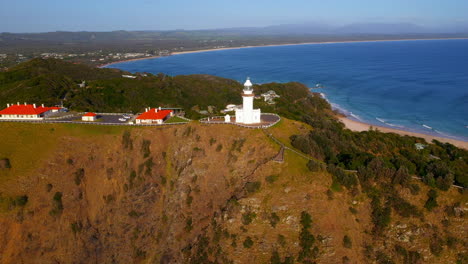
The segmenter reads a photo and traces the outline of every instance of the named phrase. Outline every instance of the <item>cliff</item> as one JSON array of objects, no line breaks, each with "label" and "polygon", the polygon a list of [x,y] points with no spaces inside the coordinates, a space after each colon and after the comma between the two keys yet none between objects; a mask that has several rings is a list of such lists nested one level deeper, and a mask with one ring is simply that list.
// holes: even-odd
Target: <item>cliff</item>
[{"label": "cliff", "polygon": [[[286,150],[283,164],[272,161],[281,148],[266,135],[270,133],[288,145],[287,139],[293,134],[307,133],[311,128],[303,123],[286,119],[267,131],[245,129],[227,125],[208,126],[194,123],[189,125],[159,128],[102,127],[69,125],[0,123],[2,138],[0,156],[8,157],[11,168],[0,168],[0,263],[286,263],[314,261],[318,263],[367,263],[374,259],[392,258],[405,263],[445,263],[456,260],[466,247],[466,226],[462,209],[467,197],[452,188],[438,200],[439,207],[415,217],[402,217],[393,211],[391,224],[380,237],[373,234],[371,199],[359,189],[349,192],[341,187],[333,187],[333,177],[326,171],[313,172],[306,168],[308,160],[294,152]],[[397,188],[400,195],[413,202],[420,211],[424,204],[428,187],[414,180],[422,191],[412,195],[407,189]],[[429,252],[435,238],[444,241],[437,256]]]}]

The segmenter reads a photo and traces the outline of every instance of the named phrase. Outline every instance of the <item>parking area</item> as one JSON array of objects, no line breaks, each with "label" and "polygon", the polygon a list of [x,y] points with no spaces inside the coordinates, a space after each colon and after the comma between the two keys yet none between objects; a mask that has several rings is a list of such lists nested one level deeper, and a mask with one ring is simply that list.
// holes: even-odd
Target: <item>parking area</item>
[{"label": "parking area", "polygon": [[[87,121],[90,123],[105,123],[120,124],[124,124],[134,120],[135,116],[130,114],[124,114],[126,115],[118,114],[97,114],[97,118],[96,121]],[[58,119],[55,121],[61,121],[78,122],[82,122],[81,115],[74,115],[74,116],[63,118]]]}]

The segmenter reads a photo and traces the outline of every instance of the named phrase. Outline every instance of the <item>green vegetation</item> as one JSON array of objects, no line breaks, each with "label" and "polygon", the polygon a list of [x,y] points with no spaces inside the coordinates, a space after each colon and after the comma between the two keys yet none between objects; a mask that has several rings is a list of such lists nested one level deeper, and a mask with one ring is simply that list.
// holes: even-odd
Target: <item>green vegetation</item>
[{"label": "green vegetation", "polygon": [[280,175],[275,175],[277,174],[273,175],[272,175],[265,177],[265,179],[268,183],[272,184],[278,180],[279,176]]},{"label": "green vegetation", "polygon": [[437,234],[433,234],[429,242],[429,246],[431,253],[437,256],[438,256],[442,253],[443,249],[444,242],[442,238],[440,238]]},{"label": "green vegetation", "polygon": [[416,251],[409,251],[407,250],[403,247],[399,245],[395,245],[395,249],[396,253],[402,257],[403,259],[402,263],[407,264],[416,264],[420,263],[421,257],[420,253]]},{"label": "green vegetation", "polygon": [[150,157],[149,156],[151,153],[150,149],[151,141],[149,140],[143,139],[142,143],[141,150],[142,153],[144,158]]},{"label": "green vegetation", "polygon": [[75,234],[81,232],[81,231],[83,228],[82,222],[78,221],[76,222],[71,223],[70,227],[71,227],[72,232]]},{"label": "green vegetation", "polygon": [[309,229],[311,228],[312,220],[311,215],[304,211],[301,214],[301,221],[300,221],[302,228],[299,237],[299,244],[301,248],[298,257],[298,261],[304,263],[312,263],[313,259],[317,257],[318,252],[318,248],[316,246],[313,250],[312,247],[315,241],[315,236],[310,233]]},{"label": "green vegetation", "polygon": [[76,185],[80,185],[81,182],[85,175],[85,170],[82,168],[77,169],[74,173],[74,181]]},{"label": "green vegetation", "polygon": [[250,236],[247,236],[243,243],[244,248],[250,248],[252,247],[254,243]]},{"label": "green vegetation", "polygon": [[52,208],[49,212],[50,215],[52,216],[56,216],[61,214],[64,208],[63,206],[62,199],[62,193],[60,192],[56,192],[53,197],[53,201]]},{"label": "green vegetation", "polygon": [[256,213],[252,212],[247,212],[242,215],[242,223],[245,225],[249,225],[256,217],[257,216]]},{"label": "green vegetation", "polygon": [[[82,65],[77,65],[54,59],[34,59],[10,69],[5,72],[0,72],[0,105],[15,102],[39,102],[48,105],[57,105],[65,98],[64,103],[69,109],[78,111],[109,112],[141,112],[146,106],[180,107],[185,110],[187,117],[192,118],[201,117],[194,109],[207,109],[210,104],[220,111],[229,103],[241,103],[240,94],[242,87],[238,82],[213,76],[201,75],[179,76],[173,77],[162,74],[154,75],[150,74],[146,77],[141,77],[137,79],[128,79],[120,76],[126,72],[110,69],[97,69]],[[77,85],[85,79],[88,86],[81,88]]]},{"label": "green vegetation", "polygon": [[0,169],[9,169],[11,168],[11,164],[9,159],[7,158],[1,158],[0,161]]},{"label": "green vegetation", "polygon": [[23,195],[11,197],[7,197],[3,196],[0,192],[0,211],[5,211],[12,210],[19,207],[19,208],[23,208],[27,204],[29,199],[27,195]]},{"label": "green vegetation", "polygon": [[351,238],[347,235],[346,234],[343,238],[343,245],[346,249],[347,248],[351,249],[352,247],[352,243]]},{"label": "green vegetation", "polygon": [[274,228],[275,228],[277,224],[280,220],[279,216],[275,213],[274,212],[270,214],[269,219],[270,225]]},{"label": "green vegetation", "polygon": [[437,200],[436,200],[438,196],[437,191],[436,191],[432,189],[430,190],[429,190],[427,194],[428,198],[424,206],[428,211],[433,211],[431,210],[438,206]]},{"label": "green vegetation", "polygon": [[261,182],[257,181],[255,182],[247,182],[245,185],[245,190],[250,194],[257,192],[260,188],[261,186]]},{"label": "green vegetation", "polygon": [[188,122],[188,121],[177,116],[174,116],[164,122],[165,123],[184,123]]},{"label": "green vegetation", "polygon": [[190,232],[193,228],[193,224],[192,226],[193,222],[192,217],[188,217],[186,220],[186,224],[184,228],[184,229],[186,232]]}]

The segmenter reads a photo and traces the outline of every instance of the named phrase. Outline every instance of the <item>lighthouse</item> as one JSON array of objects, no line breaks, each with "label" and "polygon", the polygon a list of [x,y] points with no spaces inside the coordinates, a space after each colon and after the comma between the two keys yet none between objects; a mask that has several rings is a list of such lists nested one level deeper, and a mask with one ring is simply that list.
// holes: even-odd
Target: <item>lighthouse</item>
[{"label": "lighthouse", "polygon": [[243,104],[242,108],[236,110],[236,123],[251,124],[260,123],[261,121],[260,117],[261,113],[260,109],[253,109],[253,105],[254,95],[252,87],[252,83],[248,77],[245,83],[244,82],[244,87],[242,96],[243,100]]}]

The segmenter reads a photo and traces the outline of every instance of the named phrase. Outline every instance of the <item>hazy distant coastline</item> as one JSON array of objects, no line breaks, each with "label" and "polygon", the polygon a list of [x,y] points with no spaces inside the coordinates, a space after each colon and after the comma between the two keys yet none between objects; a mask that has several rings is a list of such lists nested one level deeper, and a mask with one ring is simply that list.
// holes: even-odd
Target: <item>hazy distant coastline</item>
[{"label": "hazy distant coastline", "polygon": [[[403,39],[393,39],[383,40],[377,39],[361,40],[327,41],[319,42],[321,41],[313,42],[294,43],[278,44],[270,44],[253,46],[224,47],[226,48],[215,48],[195,50],[182,51],[178,52],[174,52],[169,56],[176,55],[181,55],[186,54],[208,52],[215,51],[232,50],[248,48],[274,47],[287,46],[311,45],[324,44],[352,43],[380,42],[412,41],[435,40],[447,40],[468,39],[468,37],[459,37],[455,38],[425,38]],[[96,67],[107,67],[116,64],[134,61],[153,59],[163,57],[161,56],[152,56],[150,57],[139,58],[122,60],[104,64],[103,65],[99,65]]]}]

